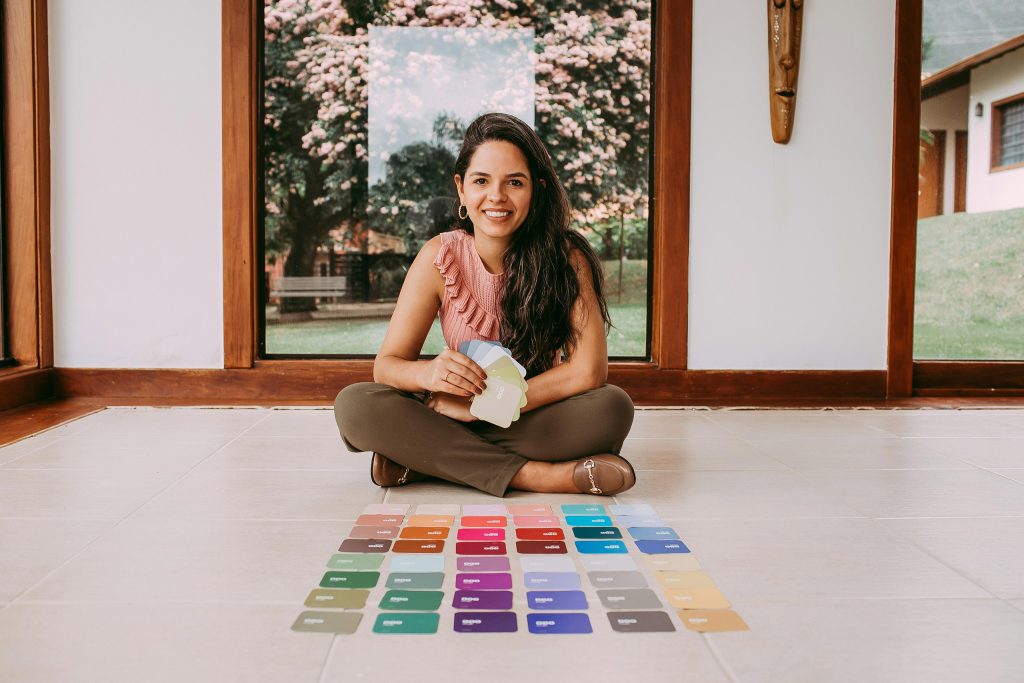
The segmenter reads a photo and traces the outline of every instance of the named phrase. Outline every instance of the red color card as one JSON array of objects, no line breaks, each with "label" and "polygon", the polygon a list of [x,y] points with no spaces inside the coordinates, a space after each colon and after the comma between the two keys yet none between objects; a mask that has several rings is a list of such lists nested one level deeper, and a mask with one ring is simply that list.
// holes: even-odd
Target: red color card
[{"label": "red color card", "polygon": [[359,516],[356,521],[356,526],[401,526],[404,521],[404,515],[382,515],[368,514]]},{"label": "red color card", "polygon": [[461,527],[505,527],[507,524],[507,517],[503,516],[466,516],[461,518]]},{"label": "red color card", "polygon": [[428,540],[396,540],[391,550],[397,553],[439,553],[443,552],[445,541],[441,540],[434,541]]},{"label": "red color card", "polygon": [[506,554],[506,544],[503,542],[460,542],[456,542],[456,553],[459,555],[479,555],[483,556],[490,555],[502,555]]},{"label": "red color card", "polygon": [[514,516],[513,521],[516,526],[525,527],[555,527],[559,526],[559,520],[557,517],[548,515],[542,516]]},{"label": "red color card", "polygon": [[539,528],[520,528],[516,529],[516,538],[522,540],[564,540],[565,536],[562,528],[547,528],[541,527]]},{"label": "red color card", "polygon": [[567,549],[564,541],[544,541],[529,540],[516,542],[517,553],[530,555],[543,554],[567,554]]},{"label": "red color card", "polygon": [[501,541],[505,540],[505,528],[460,528],[457,533],[458,540],[475,541]]}]

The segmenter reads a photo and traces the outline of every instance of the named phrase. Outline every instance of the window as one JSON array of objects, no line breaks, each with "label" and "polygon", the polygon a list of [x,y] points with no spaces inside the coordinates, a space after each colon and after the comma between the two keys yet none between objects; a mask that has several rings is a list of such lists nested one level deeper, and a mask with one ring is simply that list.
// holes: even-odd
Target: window
[{"label": "window", "polygon": [[993,161],[992,165],[994,169],[1018,166],[1024,164],[1024,93],[1007,100],[992,103],[993,125]]},{"label": "window", "polygon": [[[316,2],[268,0],[263,6],[262,84],[262,212],[258,242],[264,268],[260,300],[259,348],[262,358],[371,356],[378,349],[410,262],[424,242],[449,227],[454,194],[452,165],[465,124],[484,111],[507,111],[531,123],[551,150],[573,203],[577,228],[587,236],[605,264],[606,292],[614,326],[609,336],[609,355],[614,358],[646,358],[650,353],[648,313],[649,175],[650,170],[652,7],[650,0],[616,3],[552,2],[541,6],[492,0],[473,4],[445,2],[343,2],[333,6]],[[422,352],[439,353],[444,344],[436,321]]]}]

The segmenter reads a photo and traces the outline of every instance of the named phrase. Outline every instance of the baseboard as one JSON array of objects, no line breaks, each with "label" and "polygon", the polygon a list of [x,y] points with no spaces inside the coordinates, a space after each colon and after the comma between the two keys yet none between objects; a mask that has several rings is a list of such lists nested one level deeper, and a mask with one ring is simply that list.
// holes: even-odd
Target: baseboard
[{"label": "baseboard", "polygon": [[41,369],[37,368],[25,369],[13,368],[0,373],[0,411],[7,410],[52,398],[55,391],[54,385],[55,375],[54,369],[50,368]]}]

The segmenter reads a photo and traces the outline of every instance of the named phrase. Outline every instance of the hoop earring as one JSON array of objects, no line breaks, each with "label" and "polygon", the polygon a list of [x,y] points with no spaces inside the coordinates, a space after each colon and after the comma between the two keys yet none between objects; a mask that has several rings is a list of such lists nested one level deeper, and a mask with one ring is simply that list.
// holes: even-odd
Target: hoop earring
[{"label": "hoop earring", "polygon": [[[460,203],[457,213],[458,217],[462,220],[468,219],[468,207]],[[463,215],[463,209],[465,209],[465,215]]]}]

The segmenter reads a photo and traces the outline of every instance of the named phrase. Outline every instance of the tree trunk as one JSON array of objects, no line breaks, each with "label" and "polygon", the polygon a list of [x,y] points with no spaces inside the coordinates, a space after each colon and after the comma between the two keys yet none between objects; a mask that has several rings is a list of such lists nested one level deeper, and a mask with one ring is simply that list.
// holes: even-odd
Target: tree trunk
[{"label": "tree trunk", "polygon": [[[317,243],[311,230],[296,230],[292,243],[284,264],[284,276],[312,276],[313,272]],[[311,297],[286,297],[280,299],[279,311],[283,315],[289,315],[293,318],[297,318],[296,314],[309,313],[316,310],[316,299]]]}]

